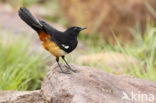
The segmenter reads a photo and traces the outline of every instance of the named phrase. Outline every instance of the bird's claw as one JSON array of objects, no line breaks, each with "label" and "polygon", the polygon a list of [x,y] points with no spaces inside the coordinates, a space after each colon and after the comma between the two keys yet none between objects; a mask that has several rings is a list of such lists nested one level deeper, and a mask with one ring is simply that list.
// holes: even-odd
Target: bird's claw
[{"label": "bird's claw", "polygon": [[67,74],[72,74],[70,72],[60,71],[58,72],[60,73]]},{"label": "bird's claw", "polygon": [[65,66],[66,68],[74,72],[75,73],[78,71],[73,69],[69,66]]}]

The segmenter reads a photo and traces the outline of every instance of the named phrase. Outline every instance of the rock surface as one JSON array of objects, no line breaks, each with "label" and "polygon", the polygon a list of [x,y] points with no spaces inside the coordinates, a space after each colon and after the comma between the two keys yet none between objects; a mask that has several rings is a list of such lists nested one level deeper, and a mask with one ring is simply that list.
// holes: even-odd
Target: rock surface
[{"label": "rock surface", "polygon": [[[137,79],[126,75],[116,75],[110,74],[98,69],[87,67],[83,67],[72,65],[72,68],[78,70],[78,72],[76,73],[67,74],[63,74],[58,71],[60,71],[57,65],[55,64],[46,76],[42,84],[41,90],[33,91],[22,92],[16,91],[0,91],[0,103],[156,103],[156,83],[146,80]],[[64,70],[68,70],[63,66],[62,66]],[[124,99],[123,97],[127,98],[128,99]]]},{"label": "rock surface", "polygon": [[37,91],[23,91],[25,92],[17,91],[0,91],[0,103],[44,103],[44,100],[41,94],[40,95],[40,90],[35,90]]},{"label": "rock surface", "polygon": [[[76,73],[69,74],[67,75],[59,73],[59,69],[55,64],[47,75],[43,83],[41,91],[46,100],[51,103],[140,103],[137,97],[136,100],[122,100],[121,99],[125,93],[131,99],[132,97],[131,98],[132,93],[137,94],[147,94],[147,96],[152,95],[156,97],[156,83],[146,80],[137,79],[127,76],[123,75],[119,76],[103,72],[101,70],[88,67],[84,67],[76,66],[72,65],[72,68],[78,70],[78,72]],[[151,101],[143,101],[142,103],[151,103]],[[154,101],[153,99],[153,102],[156,102],[156,100]]]}]

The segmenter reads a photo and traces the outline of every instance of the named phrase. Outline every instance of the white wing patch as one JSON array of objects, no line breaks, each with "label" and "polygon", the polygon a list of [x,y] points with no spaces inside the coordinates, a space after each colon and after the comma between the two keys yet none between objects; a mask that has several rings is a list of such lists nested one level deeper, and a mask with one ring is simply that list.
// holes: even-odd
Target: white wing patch
[{"label": "white wing patch", "polygon": [[66,49],[70,48],[68,47],[70,46],[62,44],[62,46]]}]

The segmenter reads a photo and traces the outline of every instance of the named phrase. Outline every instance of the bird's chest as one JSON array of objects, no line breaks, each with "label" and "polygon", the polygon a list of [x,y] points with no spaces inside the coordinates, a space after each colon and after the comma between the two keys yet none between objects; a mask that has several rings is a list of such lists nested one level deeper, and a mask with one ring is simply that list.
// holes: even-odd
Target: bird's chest
[{"label": "bird's chest", "polygon": [[56,57],[60,57],[66,55],[67,53],[58,46],[55,42],[48,40],[44,42],[42,42],[43,47],[47,50],[53,55]]},{"label": "bird's chest", "polygon": [[58,57],[66,55],[67,53],[58,46],[54,41],[50,40],[50,36],[44,33],[40,33],[40,36],[39,34],[40,39],[42,42],[43,47],[53,55],[56,57]]}]

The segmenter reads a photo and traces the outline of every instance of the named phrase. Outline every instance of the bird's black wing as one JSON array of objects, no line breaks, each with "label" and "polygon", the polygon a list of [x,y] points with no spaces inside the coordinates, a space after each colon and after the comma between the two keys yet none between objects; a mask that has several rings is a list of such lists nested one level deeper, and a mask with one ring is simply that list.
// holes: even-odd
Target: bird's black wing
[{"label": "bird's black wing", "polygon": [[63,32],[63,33],[56,35],[54,35],[57,42],[57,43],[61,49],[62,49],[66,52],[69,53],[75,49],[77,45],[78,42],[76,38],[71,38],[69,34],[68,35]]},{"label": "bird's black wing", "polygon": [[44,31],[51,36],[51,40],[56,41],[54,42],[58,41],[55,39],[55,35],[57,35],[61,33],[61,31],[56,30],[56,29],[44,21],[43,20],[39,20],[40,24],[41,24]]},{"label": "bird's black wing", "polygon": [[40,24],[41,24],[44,31],[51,36],[51,40],[55,42],[61,49],[63,49],[65,48],[61,45],[65,43],[66,43],[67,39],[63,34],[64,33],[60,31],[55,29],[55,28],[50,25],[44,21],[43,20],[39,20]]},{"label": "bird's black wing", "polygon": [[74,40],[69,39],[69,36],[65,35],[64,32],[59,31],[54,28],[44,21],[39,20],[40,24],[44,27],[42,27],[45,31],[45,32],[51,36],[51,40],[55,42],[59,47],[68,53],[74,50],[77,45],[77,40],[74,39]]}]

